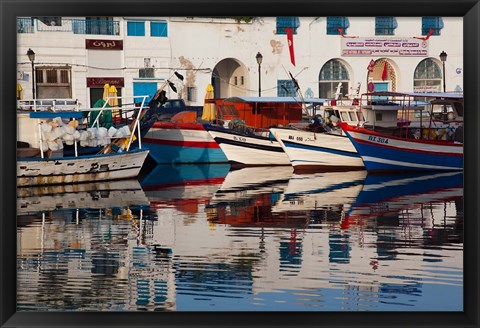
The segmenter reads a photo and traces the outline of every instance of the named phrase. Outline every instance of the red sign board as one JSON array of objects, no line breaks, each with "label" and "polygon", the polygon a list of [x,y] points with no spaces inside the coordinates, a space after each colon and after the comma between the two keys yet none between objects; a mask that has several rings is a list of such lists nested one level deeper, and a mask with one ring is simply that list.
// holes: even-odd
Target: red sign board
[{"label": "red sign board", "polygon": [[111,86],[120,87],[124,87],[124,78],[120,77],[121,78],[107,77],[97,77],[95,78],[87,78],[87,87],[92,88],[100,87],[103,88],[105,84],[109,84]]},{"label": "red sign board", "polygon": [[123,40],[99,40],[87,39],[86,42],[86,49],[107,50],[123,50]]}]

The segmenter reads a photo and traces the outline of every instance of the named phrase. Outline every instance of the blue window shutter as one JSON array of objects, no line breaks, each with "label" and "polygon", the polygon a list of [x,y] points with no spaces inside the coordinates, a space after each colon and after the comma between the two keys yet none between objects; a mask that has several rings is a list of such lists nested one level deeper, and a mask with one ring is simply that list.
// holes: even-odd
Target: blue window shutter
[{"label": "blue window shutter", "polygon": [[394,31],[398,26],[395,17],[387,16],[378,16],[380,17],[375,17],[375,35],[394,35]]},{"label": "blue window shutter", "polygon": [[167,37],[168,35],[167,23],[165,22],[151,22],[150,27],[151,25],[151,30],[150,34],[151,36],[160,37]]},{"label": "blue window shutter", "polygon": [[281,17],[277,17],[276,20],[276,34],[286,34],[285,28],[291,27],[293,30],[293,34],[297,34],[297,29],[300,25],[300,22],[298,17],[291,17],[283,16]]},{"label": "blue window shutter", "polygon": [[127,35],[130,36],[145,36],[145,23],[143,22],[127,22]]},{"label": "blue window shutter", "polygon": [[444,27],[443,20],[441,17],[429,16],[425,16],[427,17],[422,17],[422,35],[427,35],[432,28],[434,31],[432,35],[440,35],[440,30]]},{"label": "blue window shutter", "polygon": [[[155,94],[157,90],[157,84],[156,82],[148,83],[139,82],[134,82],[133,84],[133,88],[134,96],[142,96],[147,95],[151,96],[147,98],[145,104],[148,104]],[[143,98],[134,98],[134,101],[139,102],[143,100]]]},{"label": "blue window shutter", "polygon": [[349,26],[349,21],[347,17],[339,16],[328,16],[327,19],[327,35],[338,35],[340,34],[338,30],[339,28],[343,28],[343,33],[346,34],[346,31]]}]

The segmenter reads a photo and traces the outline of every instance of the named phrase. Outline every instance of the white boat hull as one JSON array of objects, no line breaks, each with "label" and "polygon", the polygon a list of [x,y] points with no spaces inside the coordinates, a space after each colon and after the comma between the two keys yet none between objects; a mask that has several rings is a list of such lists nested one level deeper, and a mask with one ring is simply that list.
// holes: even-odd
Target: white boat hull
[{"label": "white boat hull", "polygon": [[288,156],[295,172],[308,171],[346,171],[360,169],[364,169],[363,161],[350,141],[346,136],[336,134],[324,133],[316,133],[307,131],[272,128],[271,131]]},{"label": "white boat hull", "polygon": [[225,129],[225,131],[213,130],[209,130],[209,132],[218,144],[226,156],[231,165],[254,166],[281,165],[290,165],[290,161],[287,155],[283,150],[279,142],[265,137],[246,136],[231,132]]},{"label": "white boat hull", "polygon": [[57,184],[65,184],[85,182],[133,178],[138,175],[148,154],[148,150],[140,150],[121,153],[105,154],[89,156],[85,156],[41,159],[43,158],[21,159],[17,160],[17,184],[19,187],[24,186]]}]

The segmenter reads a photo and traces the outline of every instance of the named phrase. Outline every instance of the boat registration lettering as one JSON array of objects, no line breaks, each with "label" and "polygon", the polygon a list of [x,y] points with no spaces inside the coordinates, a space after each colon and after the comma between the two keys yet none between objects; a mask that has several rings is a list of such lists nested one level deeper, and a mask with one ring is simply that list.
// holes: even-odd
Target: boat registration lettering
[{"label": "boat registration lettering", "polygon": [[288,139],[290,140],[303,141],[303,137],[299,136],[296,137],[294,136],[289,135]]},{"label": "boat registration lettering", "polygon": [[248,140],[245,138],[241,137],[233,136],[233,140],[238,141],[245,142]]},{"label": "boat registration lettering", "polygon": [[389,143],[389,139],[387,138],[380,137],[374,136],[368,136],[368,141],[376,142],[378,143],[387,144]]}]

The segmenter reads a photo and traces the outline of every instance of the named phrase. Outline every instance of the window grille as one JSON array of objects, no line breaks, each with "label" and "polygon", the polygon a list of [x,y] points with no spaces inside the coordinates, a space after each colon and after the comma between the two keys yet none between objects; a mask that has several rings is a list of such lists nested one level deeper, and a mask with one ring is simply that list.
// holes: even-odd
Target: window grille
[{"label": "window grille", "polygon": [[141,68],[143,69],[139,69],[139,78],[154,78],[154,69],[152,68]]},{"label": "window grille", "polygon": [[297,96],[295,86],[292,80],[278,80],[277,83],[277,95],[280,97],[293,97]]}]

